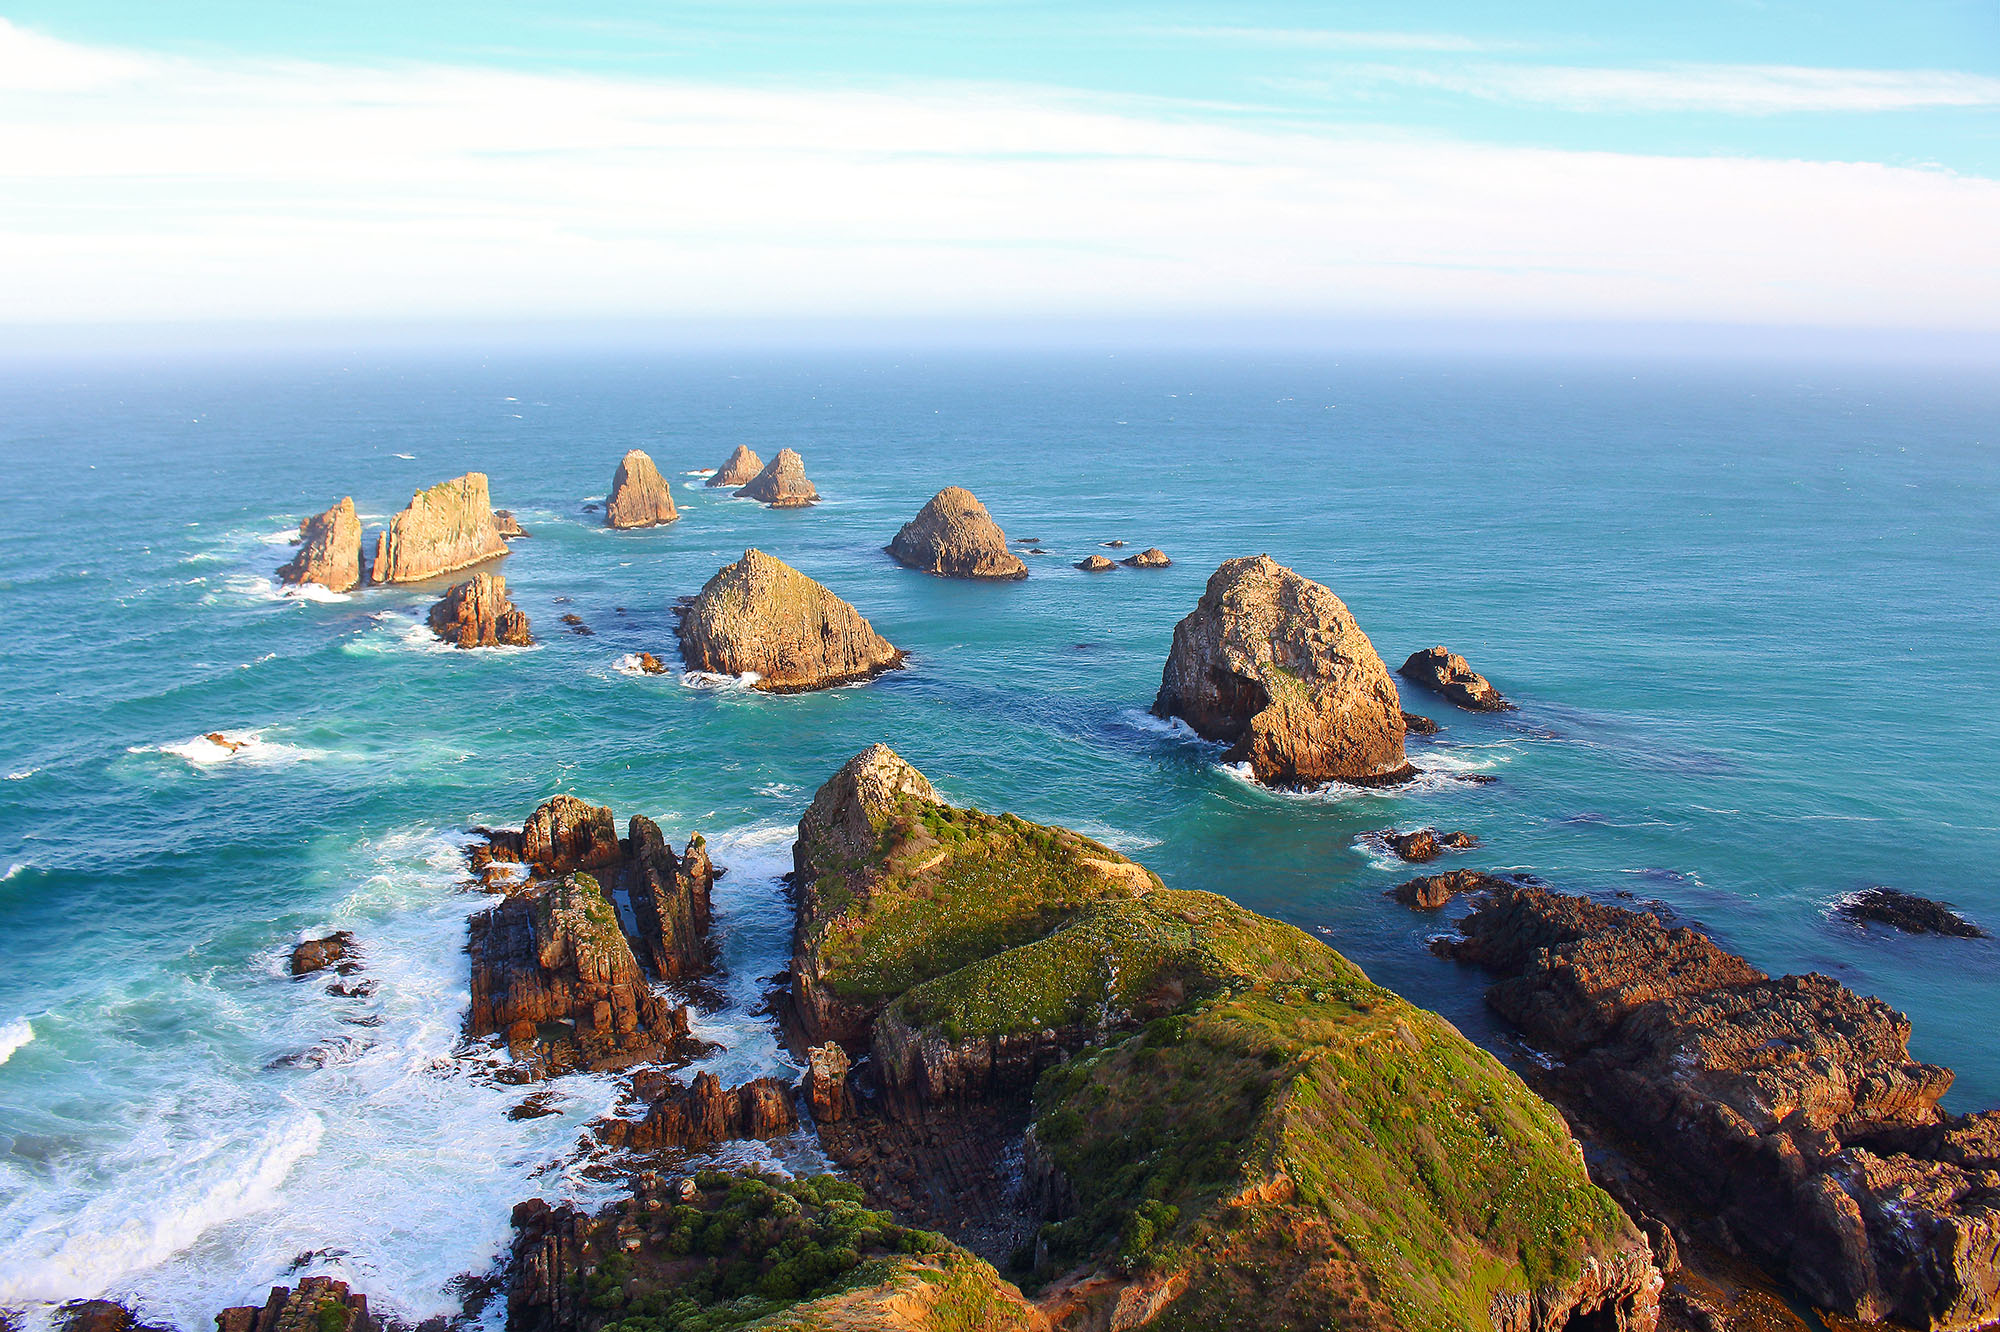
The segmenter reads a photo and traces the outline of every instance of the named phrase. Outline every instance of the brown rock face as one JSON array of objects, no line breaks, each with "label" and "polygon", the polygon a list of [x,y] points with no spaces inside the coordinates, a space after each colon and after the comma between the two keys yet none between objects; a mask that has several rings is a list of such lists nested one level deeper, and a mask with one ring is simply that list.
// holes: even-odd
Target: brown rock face
[{"label": "brown rock face", "polygon": [[853,1113],[847,1081],[851,1065],[845,1050],[835,1041],[807,1049],[806,1095],[813,1119],[818,1124],[831,1124],[847,1118]]},{"label": "brown rock face", "polygon": [[1438,722],[1424,716],[1403,711],[1402,716],[1407,734],[1425,736],[1437,734],[1442,728]]},{"label": "brown rock face", "polygon": [[818,501],[816,489],[806,477],[801,456],[794,450],[788,448],[782,450],[757,476],[735,493],[736,497],[752,498],[775,508],[802,507]]},{"label": "brown rock face", "polygon": [[366,1296],[352,1293],[344,1282],[321,1276],[305,1277],[296,1289],[280,1286],[272,1287],[264,1307],[246,1306],[227,1309],[216,1316],[217,1332],[376,1332],[380,1325],[368,1312]]},{"label": "brown rock face", "polygon": [[679,516],[667,483],[649,456],[637,449],[628,452],[616,469],[604,513],[607,526],[619,529],[642,528],[676,521]]},{"label": "brown rock face", "polygon": [[887,746],[876,743],[852,758],[818,790],[800,822],[794,849],[796,879],[807,884],[845,861],[859,862],[874,852],[880,822],[906,798],[934,805],[942,799],[925,776]]},{"label": "brown rock face", "polygon": [[1115,563],[1105,556],[1093,554],[1076,563],[1075,567],[1082,570],[1092,572],[1101,572],[1112,571],[1117,567]]},{"label": "brown rock face", "polygon": [[730,487],[741,487],[753,482],[765,466],[759,456],[746,446],[739,444],[718,471],[705,482],[708,488]]},{"label": "brown rock face", "polygon": [[336,592],[346,592],[361,582],[360,549],[362,534],[360,522],[351,497],[344,498],[323,513],[301,520],[298,554],[278,571],[278,581],[290,585],[316,583]]},{"label": "brown rock face", "polygon": [[1405,833],[1386,829],[1379,835],[1389,848],[1401,859],[1407,862],[1420,863],[1435,859],[1447,850],[1469,849],[1478,845],[1477,839],[1469,834],[1457,831],[1440,834],[1434,828],[1424,828]]},{"label": "brown rock face", "polygon": [[1160,548],[1148,548],[1137,554],[1123,559],[1118,562],[1128,567],[1141,568],[1162,568],[1171,566],[1171,559]]},{"label": "brown rock face", "polygon": [[649,652],[641,652],[638,657],[638,667],[643,673],[657,675],[667,673],[667,667],[653,654]]},{"label": "brown rock face", "polygon": [[633,912],[642,958],[660,980],[686,979],[708,971],[713,951],[708,937],[715,872],[702,838],[695,834],[683,855],[676,856],[655,822],[641,815],[630,820],[623,880]]},{"label": "brown rock face", "polygon": [[[343,930],[321,938],[306,940],[295,946],[290,956],[290,974],[295,977],[301,977],[348,962],[354,951],[355,940],[352,932]],[[343,967],[343,974],[347,974],[353,967]]]},{"label": "brown rock face", "polygon": [[1196,610],[1177,624],[1153,713],[1163,718],[1181,717],[1202,737],[1231,743],[1228,759],[1248,762],[1257,781],[1297,787],[1330,780],[1382,785],[1414,775],[1403,751],[1404,728],[1396,690],[1382,661],[1337,595],[1265,556],[1227,560],[1210,579]]},{"label": "brown rock face", "polygon": [[451,587],[429,612],[428,623],[440,639],[462,649],[507,645],[525,646],[533,643],[528,617],[507,599],[505,578],[480,572],[471,579]]},{"label": "brown rock face", "polygon": [[732,676],[755,673],[754,688],[769,692],[799,692],[870,677],[901,665],[904,655],[878,633],[858,611],[822,585],[775,558],[752,548],[737,562],[720,569],[684,612],[678,630],[687,667]]},{"label": "brown rock face", "polygon": [[1505,711],[1514,707],[1482,676],[1471,670],[1465,658],[1450,652],[1442,645],[1412,654],[1397,672],[1462,708],[1479,711]]},{"label": "brown rock face", "polygon": [[1461,869],[1414,878],[1391,890],[1391,895],[1402,904],[1416,910],[1436,910],[1459,896],[1483,892],[1508,886],[1507,881],[1477,871]]},{"label": "brown rock face", "polygon": [[578,869],[600,870],[619,865],[622,855],[612,811],[607,807],[595,807],[570,794],[558,794],[536,807],[521,831],[480,829],[488,844],[473,851],[473,869],[478,870],[493,862],[524,864],[539,876],[556,877]]},{"label": "brown rock face", "polygon": [[1887,1319],[1930,1332],[1974,1328],[2000,1318],[2000,1112],[1953,1118],[1937,1109],[1951,1071],[1911,1060],[1906,1017],[1819,974],[1772,978],[1690,929],[1670,927],[1654,917],[1521,884],[1498,886],[1463,924],[1464,938],[1441,949],[1498,975],[1487,1001],[1562,1061],[1558,1091],[1572,1114],[1596,1118],[1642,1146],[1652,1166],[1686,1203],[1685,1223],[1755,1257],[1821,1308],[1866,1321]]},{"label": "brown rock face", "polygon": [[597,1135],[609,1145],[641,1151],[694,1148],[734,1139],[771,1138],[791,1131],[798,1126],[791,1088],[773,1078],[762,1078],[725,1090],[714,1073],[701,1072],[690,1087],[668,1077],[640,1075],[634,1093],[651,1103],[643,1120],[609,1118],[596,1123]]},{"label": "brown rock face", "polygon": [[486,475],[475,471],[417,493],[407,508],[394,516],[378,537],[370,578],[377,584],[417,581],[451,572],[506,554],[508,549],[494,522]]},{"label": "brown rock face", "polygon": [[1019,580],[1028,576],[1027,565],[1009,550],[1004,533],[975,496],[963,487],[951,486],[940,491],[896,536],[886,550],[902,564],[941,577]]},{"label": "brown rock face", "polygon": [[528,536],[510,510],[495,509],[493,515],[496,531],[504,538],[516,538]]}]

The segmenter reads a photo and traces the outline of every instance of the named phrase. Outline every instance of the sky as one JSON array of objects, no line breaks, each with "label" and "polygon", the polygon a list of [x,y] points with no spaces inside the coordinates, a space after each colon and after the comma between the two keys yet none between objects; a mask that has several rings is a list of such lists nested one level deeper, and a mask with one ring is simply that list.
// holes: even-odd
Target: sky
[{"label": "sky", "polygon": [[2000,3],[1691,0],[1678,4],[990,4],[978,0],[666,3],[356,0],[0,0],[0,326],[290,321],[1069,319],[1569,321],[1967,332],[2000,331]]}]

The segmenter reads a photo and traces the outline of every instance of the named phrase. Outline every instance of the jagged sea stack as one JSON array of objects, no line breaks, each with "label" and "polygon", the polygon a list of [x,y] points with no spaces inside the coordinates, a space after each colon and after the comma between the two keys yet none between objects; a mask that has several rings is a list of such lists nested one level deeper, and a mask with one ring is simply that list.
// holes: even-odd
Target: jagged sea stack
[{"label": "jagged sea stack", "polygon": [[788,448],[782,450],[758,475],[742,488],[734,492],[735,496],[754,499],[773,508],[803,507],[818,502],[816,489],[806,477],[801,456],[794,450]]},{"label": "jagged sea stack", "polygon": [[626,454],[616,469],[604,512],[607,526],[618,529],[642,528],[674,522],[679,516],[667,483],[650,457],[644,451],[633,449]]},{"label": "jagged sea stack", "polygon": [[1471,669],[1465,658],[1440,645],[1411,655],[1399,669],[1398,673],[1462,708],[1478,711],[1512,711],[1515,705],[1506,700],[1484,677]]},{"label": "jagged sea stack", "polygon": [[973,493],[961,487],[950,485],[933,497],[913,520],[905,525],[886,549],[896,560],[912,568],[943,577],[1015,580],[1028,577],[1027,565],[1009,550],[1004,533]]},{"label": "jagged sea stack", "polygon": [[705,482],[709,488],[746,486],[755,479],[764,468],[764,464],[757,454],[746,446],[739,444],[718,471]]},{"label": "jagged sea stack", "polygon": [[323,513],[302,520],[300,527],[300,548],[296,556],[278,571],[278,581],[292,585],[316,583],[334,592],[347,592],[361,581],[360,553],[361,525],[351,497],[345,497]]},{"label": "jagged sea stack", "polygon": [[417,493],[406,508],[392,517],[386,529],[379,533],[369,579],[376,584],[417,581],[455,571],[506,554],[508,547],[497,529],[490,504],[488,478],[482,473],[472,472]]},{"label": "jagged sea stack", "polygon": [[870,677],[900,665],[904,655],[877,632],[857,610],[825,587],[781,561],[753,548],[713,576],[683,614],[678,630],[686,664],[691,669],[735,676],[754,675],[754,687],[765,692],[803,692]]},{"label": "jagged sea stack", "polygon": [[1181,718],[1204,738],[1231,743],[1229,761],[1247,761],[1259,782],[1294,787],[1334,780],[1366,785],[1389,784],[1415,775],[1404,753],[1405,732],[1397,692],[1388,670],[1342,601],[1327,588],[1262,555],[1226,560],[1211,577],[1196,609],[1177,625],[1153,713],[1162,718]]},{"label": "jagged sea stack", "polygon": [[479,572],[471,579],[453,586],[431,610],[427,621],[439,638],[460,648],[529,645],[533,643],[528,617],[508,600],[505,578]]}]

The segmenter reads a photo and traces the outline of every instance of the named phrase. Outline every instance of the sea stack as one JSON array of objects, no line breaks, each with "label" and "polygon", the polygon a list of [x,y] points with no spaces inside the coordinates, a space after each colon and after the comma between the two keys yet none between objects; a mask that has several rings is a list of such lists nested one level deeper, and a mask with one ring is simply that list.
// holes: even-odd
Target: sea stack
[{"label": "sea stack", "polygon": [[1440,645],[1411,655],[1399,669],[1398,673],[1462,708],[1478,711],[1503,711],[1515,708],[1485,678],[1471,669],[1465,658]]},{"label": "sea stack", "polygon": [[709,488],[746,486],[753,481],[764,468],[764,464],[757,454],[746,446],[739,444],[718,471],[705,482]]},{"label": "sea stack", "polygon": [[1172,562],[1165,552],[1156,547],[1151,547],[1139,553],[1119,561],[1123,565],[1134,568],[1168,568]]},{"label": "sea stack", "polygon": [[1015,580],[1028,577],[1027,565],[1009,550],[1004,533],[971,491],[950,485],[933,497],[913,520],[905,525],[886,549],[896,560],[912,568],[943,577]]},{"label": "sea stack", "polygon": [[818,502],[817,490],[806,477],[801,456],[794,450],[785,448],[745,486],[734,492],[735,496],[754,499],[773,508],[803,507]]},{"label": "sea stack", "polygon": [[633,449],[626,454],[616,469],[604,513],[607,526],[618,529],[642,528],[674,522],[679,516],[667,483],[650,457],[644,451]]},{"label": "sea stack", "polygon": [[1103,555],[1093,554],[1075,564],[1076,568],[1089,572],[1104,572],[1113,571],[1117,566],[1113,561]]},{"label": "sea stack", "polygon": [[351,497],[344,497],[323,513],[301,520],[299,550],[295,557],[278,571],[278,581],[292,585],[316,583],[334,592],[346,592],[361,582],[360,554],[361,525]]},{"label": "sea stack", "polygon": [[684,612],[678,630],[687,667],[732,676],[753,676],[754,687],[765,692],[801,692],[870,677],[901,665],[903,654],[874,630],[856,609],[819,583],[781,561],[754,548],[713,576]]},{"label": "sea stack", "polygon": [[1226,560],[1211,577],[1195,611],[1178,623],[1152,713],[1164,719],[1180,717],[1205,739],[1229,742],[1228,760],[1248,763],[1258,782],[1293,787],[1335,780],[1364,785],[1386,785],[1415,775],[1403,752],[1405,731],[1396,690],[1387,669],[1345,605],[1327,588],[1262,555]]},{"label": "sea stack", "polygon": [[505,578],[478,572],[471,579],[453,586],[431,610],[427,622],[440,639],[464,649],[505,645],[526,646],[533,643],[528,617],[508,600]]},{"label": "sea stack", "polygon": [[506,554],[508,549],[496,526],[490,503],[488,479],[483,473],[472,472],[415,494],[409,506],[392,517],[386,529],[378,534],[370,581],[380,584],[418,581],[454,571]]}]

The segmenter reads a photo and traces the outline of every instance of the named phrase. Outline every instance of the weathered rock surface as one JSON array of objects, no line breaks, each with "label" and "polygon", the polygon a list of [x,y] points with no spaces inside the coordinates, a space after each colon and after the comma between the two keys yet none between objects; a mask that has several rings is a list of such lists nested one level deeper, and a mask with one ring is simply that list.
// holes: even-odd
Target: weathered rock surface
[{"label": "weathered rock surface", "polygon": [[1148,549],[1119,561],[1123,565],[1135,568],[1162,568],[1171,566],[1171,559],[1157,547]]},{"label": "weathered rock surface", "polygon": [[744,445],[739,444],[717,472],[705,481],[708,488],[729,487],[742,487],[752,482],[764,468],[764,464],[757,454]]},{"label": "weathered rock surface", "polygon": [[1514,707],[1482,676],[1472,670],[1465,659],[1442,646],[1437,646],[1411,655],[1399,669],[1398,673],[1460,707],[1477,711],[1505,711]]},{"label": "weathered rock surface", "polygon": [[533,643],[528,617],[507,598],[505,578],[479,572],[470,579],[451,587],[429,612],[428,624],[440,639],[462,649],[499,646],[526,646]]},{"label": "weathered rock surface", "polygon": [[1413,878],[1390,891],[1401,904],[1417,910],[1434,910],[1444,906],[1456,897],[1480,893],[1507,886],[1509,881],[1474,870],[1461,869]]},{"label": "weathered rock surface", "polygon": [[1937,1108],[1953,1074],[1910,1058],[1908,1019],[1877,999],[1860,997],[1823,974],[1772,978],[1696,932],[1639,912],[1511,883],[1492,890],[1442,951],[1495,973],[1488,1003],[1564,1064],[1556,1084],[1571,1113],[1607,1125],[1631,1142],[1682,1201],[1683,1216],[1667,1218],[1754,1257],[1820,1308],[1863,1321],[1889,1320],[1931,1332],[1978,1327],[2000,1317],[2000,1111],[1956,1118]]},{"label": "weathered rock surface", "polygon": [[1950,905],[1892,888],[1874,887],[1848,897],[1835,906],[1835,914],[1851,922],[1883,924],[1907,933],[1969,938],[1988,938],[1988,932],[1959,915]]},{"label": "weathered rock surface", "polygon": [[346,592],[361,582],[360,550],[362,535],[361,524],[351,497],[345,497],[323,513],[301,520],[299,549],[295,557],[278,571],[278,581],[292,585],[316,583],[334,592]]},{"label": "weathered rock surface", "polygon": [[769,692],[800,692],[871,677],[901,665],[904,655],[877,632],[857,610],[822,585],[776,558],[752,548],[738,561],[719,570],[682,614],[678,630],[685,662],[690,669],[732,676],[755,675],[754,688]]},{"label": "weathered rock surface", "polygon": [[1181,717],[1202,737],[1230,743],[1229,760],[1248,762],[1257,781],[1287,787],[1337,780],[1360,784],[1388,784],[1415,775],[1404,754],[1404,725],[1395,686],[1372,645],[1337,595],[1265,556],[1228,560],[1212,575],[1195,611],[1179,622],[1152,712],[1162,718]]},{"label": "weathered rock surface", "polygon": [[1082,570],[1092,572],[1101,572],[1112,571],[1117,567],[1114,561],[1104,556],[1093,554],[1076,563],[1075,567]]},{"label": "weathered rock surface", "polygon": [[376,1332],[380,1323],[369,1314],[366,1296],[351,1292],[345,1282],[322,1276],[305,1277],[296,1288],[273,1286],[263,1307],[245,1306],[227,1309],[216,1316],[217,1332]]},{"label": "weathered rock surface", "polygon": [[762,1078],[726,1090],[711,1071],[697,1074],[691,1087],[663,1074],[640,1074],[635,1080],[633,1096],[649,1105],[643,1119],[607,1118],[596,1123],[597,1136],[609,1145],[639,1152],[697,1148],[728,1140],[772,1138],[790,1132],[798,1126],[792,1088],[773,1078]]},{"label": "weathered rock surface", "polygon": [[304,940],[295,946],[290,956],[290,974],[295,977],[302,977],[333,967],[342,967],[341,974],[351,974],[354,966],[342,966],[354,959],[355,939],[351,931],[341,930],[321,938]]},{"label": "weathered rock surface", "polygon": [[851,1116],[853,1112],[851,1097],[847,1082],[852,1065],[844,1049],[835,1041],[807,1049],[807,1070],[805,1088],[809,1109],[816,1124],[833,1124]]},{"label": "weathered rock surface", "polygon": [[786,447],[758,475],[736,492],[734,496],[754,499],[774,508],[800,507],[816,503],[818,499],[816,489],[806,477],[801,456],[794,450]]},{"label": "weathered rock surface", "polygon": [[504,538],[521,538],[529,535],[521,526],[510,510],[495,509],[493,515],[496,531]]},{"label": "weathered rock surface", "polygon": [[651,675],[658,675],[667,673],[668,668],[660,659],[650,652],[640,652],[638,656],[638,667],[641,672]]},{"label": "weathered rock surface", "polygon": [[1407,734],[1425,736],[1437,734],[1442,728],[1436,721],[1424,716],[1403,711],[1402,716]]},{"label": "weathered rock surface", "polygon": [[1027,565],[1009,550],[1004,533],[973,493],[961,487],[950,485],[933,497],[915,518],[901,528],[886,550],[902,564],[934,575],[959,578],[1020,579],[1027,577]]},{"label": "weathered rock surface", "polygon": [[386,529],[379,533],[369,579],[376,584],[417,581],[448,573],[506,554],[508,549],[494,522],[486,475],[474,471],[415,494],[409,506],[391,518]]},{"label": "weathered rock surface", "polygon": [[[104,1299],[71,1300],[58,1308],[52,1321],[57,1332],[174,1332],[171,1328],[156,1324],[141,1323],[133,1312],[122,1303]],[[17,1326],[10,1318],[5,1320],[9,1326]]]},{"label": "weathered rock surface", "polygon": [[692,978],[711,969],[712,947],[709,937],[713,883],[716,875],[701,835],[693,835],[684,854],[676,855],[654,821],[641,815],[629,820],[623,880],[634,915],[642,956],[657,978],[670,981]]},{"label": "weathered rock surface", "polygon": [[557,877],[577,869],[600,870],[619,865],[622,855],[612,809],[593,805],[567,793],[555,795],[535,809],[520,831],[481,828],[474,831],[486,840],[471,850],[471,866],[476,872],[495,862],[524,864],[538,876]]},{"label": "weathered rock surface", "polygon": [[1393,829],[1383,830],[1379,837],[1404,862],[1421,863],[1435,859],[1447,850],[1469,849],[1478,846],[1477,838],[1460,830],[1439,834],[1436,829],[1427,827],[1408,832],[1399,832]]},{"label": "weathered rock surface", "polygon": [[679,516],[668,485],[649,455],[635,448],[626,454],[616,469],[604,511],[606,525],[618,529],[642,528],[676,521]]}]

